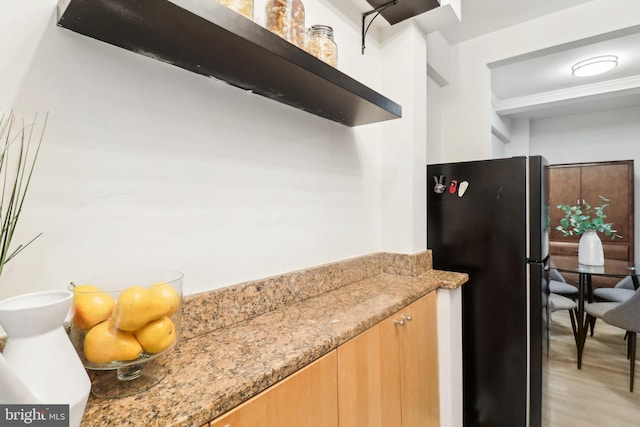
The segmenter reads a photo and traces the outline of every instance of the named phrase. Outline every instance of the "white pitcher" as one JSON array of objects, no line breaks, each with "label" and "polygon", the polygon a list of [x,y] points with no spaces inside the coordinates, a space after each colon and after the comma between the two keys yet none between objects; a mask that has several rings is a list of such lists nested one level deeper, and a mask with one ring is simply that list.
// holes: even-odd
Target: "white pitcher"
[{"label": "white pitcher", "polygon": [[65,290],[35,292],[21,295],[0,301],[0,323],[6,332],[8,337],[3,353],[0,353],[0,404],[70,404],[70,426],[79,426],[82,418],[91,387],[90,379],[64,328],[63,323],[71,305],[73,293]]}]

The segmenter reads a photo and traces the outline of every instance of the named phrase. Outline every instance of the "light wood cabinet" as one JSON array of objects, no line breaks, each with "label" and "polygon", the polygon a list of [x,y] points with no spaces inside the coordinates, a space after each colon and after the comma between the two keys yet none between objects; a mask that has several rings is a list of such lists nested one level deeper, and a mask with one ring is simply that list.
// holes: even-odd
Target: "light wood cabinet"
[{"label": "light wood cabinet", "polygon": [[436,292],[426,296],[349,341],[338,348],[338,398],[340,427],[424,427],[439,426],[439,392],[437,348]]},{"label": "light wood cabinet", "polygon": [[268,427],[285,426],[310,427],[439,427],[439,392],[437,346],[437,321],[436,292],[432,292],[404,309],[367,330],[311,364],[211,422],[209,427]]},{"label": "light wood cabinet", "polygon": [[412,320],[398,329],[401,337],[401,394],[403,427],[415,427],[422,426],[427,427],[440,426],[439,401],[439,371],[437,345],[437,304],[436,291],[432,293],[411,305],[401,312],[412,316]]},{"label": "light wood cabinet", "polygon": [[[593,206],[600,206],[600,194],[610,200],[605,212],[607,216],[606,222],[612,222],[619,238],[613,240],[601,235],[606,263],[625,263],[634,261],[634,160],[620,161],[551,165],[549,169],[549,198],[551,227],[550,234],[550,253],[560,255],[576,255],[580,236],[571,236],[563,237],[562,233],[556,229],[564,215],[563,210],[556,208],[560,204],[576,205],[586,202]],[[594,277],[594,287],[611,286],[619,279],[612,278]],[[568,282],[577,281],[577,277],[567,275]]]},{"label": "light wood cabinet", "polygon": [[338,423],[337,385],[336,366],[336,349],[278,383],[210,423],[210,427],[268,427],[285,426],[308,427],[336,427]]},{"label": "light wood cabinet", "polygon": [[375,427],[392,427],[401,426],[401,390],[399,370],[400,364],[400,336],[392,316],[338,347],[338,384],[339,406],[339,426],[344,427],[358,426]]}]

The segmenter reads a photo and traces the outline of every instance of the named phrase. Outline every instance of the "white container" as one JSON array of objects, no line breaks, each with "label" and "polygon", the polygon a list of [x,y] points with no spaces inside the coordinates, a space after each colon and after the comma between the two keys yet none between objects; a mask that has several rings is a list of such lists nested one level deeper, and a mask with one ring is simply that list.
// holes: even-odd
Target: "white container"
[{"label": "white container", "polygon": [[63,326],[65,318],[71,306],[73,295],[69,290],[35,292],[17,296],[0,301],[0,323],[7,333],[8,339],[3,352],[0,356],[0,402],[7,404],[70,404],[69,425],[75,427],[80,425],[91,388],[91,381],[70,340]]},{"label": "white container", "polygon": [[602,244],[600,239],[595,230],[589,230],[584,232],[579,242],[578,255],[578,260],[579,264],[594,266],[604,266],[604,257]]}]

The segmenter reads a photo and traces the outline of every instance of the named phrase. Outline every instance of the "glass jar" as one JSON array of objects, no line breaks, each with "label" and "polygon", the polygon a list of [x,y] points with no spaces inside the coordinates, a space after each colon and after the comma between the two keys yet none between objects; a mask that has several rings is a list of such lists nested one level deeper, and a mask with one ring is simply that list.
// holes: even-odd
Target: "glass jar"
[{"label": "glass jar", "polygon": [[229,8],[251,20],[253,20],[254,16],[254,0],[218,0],[219,3]]},{"label": "glass jar", "polygon": [[334,40],[333,31],[332,27],[324,25],[313,25],[307,30],[305,46],[305,50],[312,55],[334,67],[337,67],[338,57],[338,53],[337,46]]},{"label": "glass jar", "polygon": [[266,28],[272,32],[287,40],[301,48],[304,48],[305,40],[305,11],[301,0],[268,0],[267,3],[265,13]]}]

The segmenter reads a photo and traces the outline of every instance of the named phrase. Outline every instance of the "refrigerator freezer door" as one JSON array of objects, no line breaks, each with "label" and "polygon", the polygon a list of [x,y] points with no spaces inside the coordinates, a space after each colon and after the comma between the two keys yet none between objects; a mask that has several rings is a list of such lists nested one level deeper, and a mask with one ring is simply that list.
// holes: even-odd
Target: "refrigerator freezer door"
[{"label": "refrigerator freezer door", "polygon": [[471,279],[462,287],[463,369],[463,417],[465,426],[508,427],[527,426],[529,403],[529,309],[528,274],[526,260],[528,256],[527,158],[522,157],[506,159],[450,164],[431,165],[427,166],[428,180],[433,176],[445,176],[445,185],[449,186],[452,181],[460,182],[467,181],[468,187],[463,198],[449,192],[439,193],[428,191],[427,202],[427,243],[433,254],[433,264],[436,269],[466,272]]},{"label": "refrigerator freezer door", "polygon": [[546,383],[543,374],[544,370],[543,366],[547,363],[547,351],[546,340],[548,336],[548,313],[547,306],[548,294],[547,277],[544,272],[548,270],[549,248],[549,229],[550,225],[548,177],[549,176],[548,163],[543,157],[535,156],[529,159],[529,259],[533,261],[529,265],[529,270],[530,344],[530,394],[529,423],[530,427],[537,427],[542,425],[542,420],[548,417],[542,412],[546,409],[543,403]]}]

